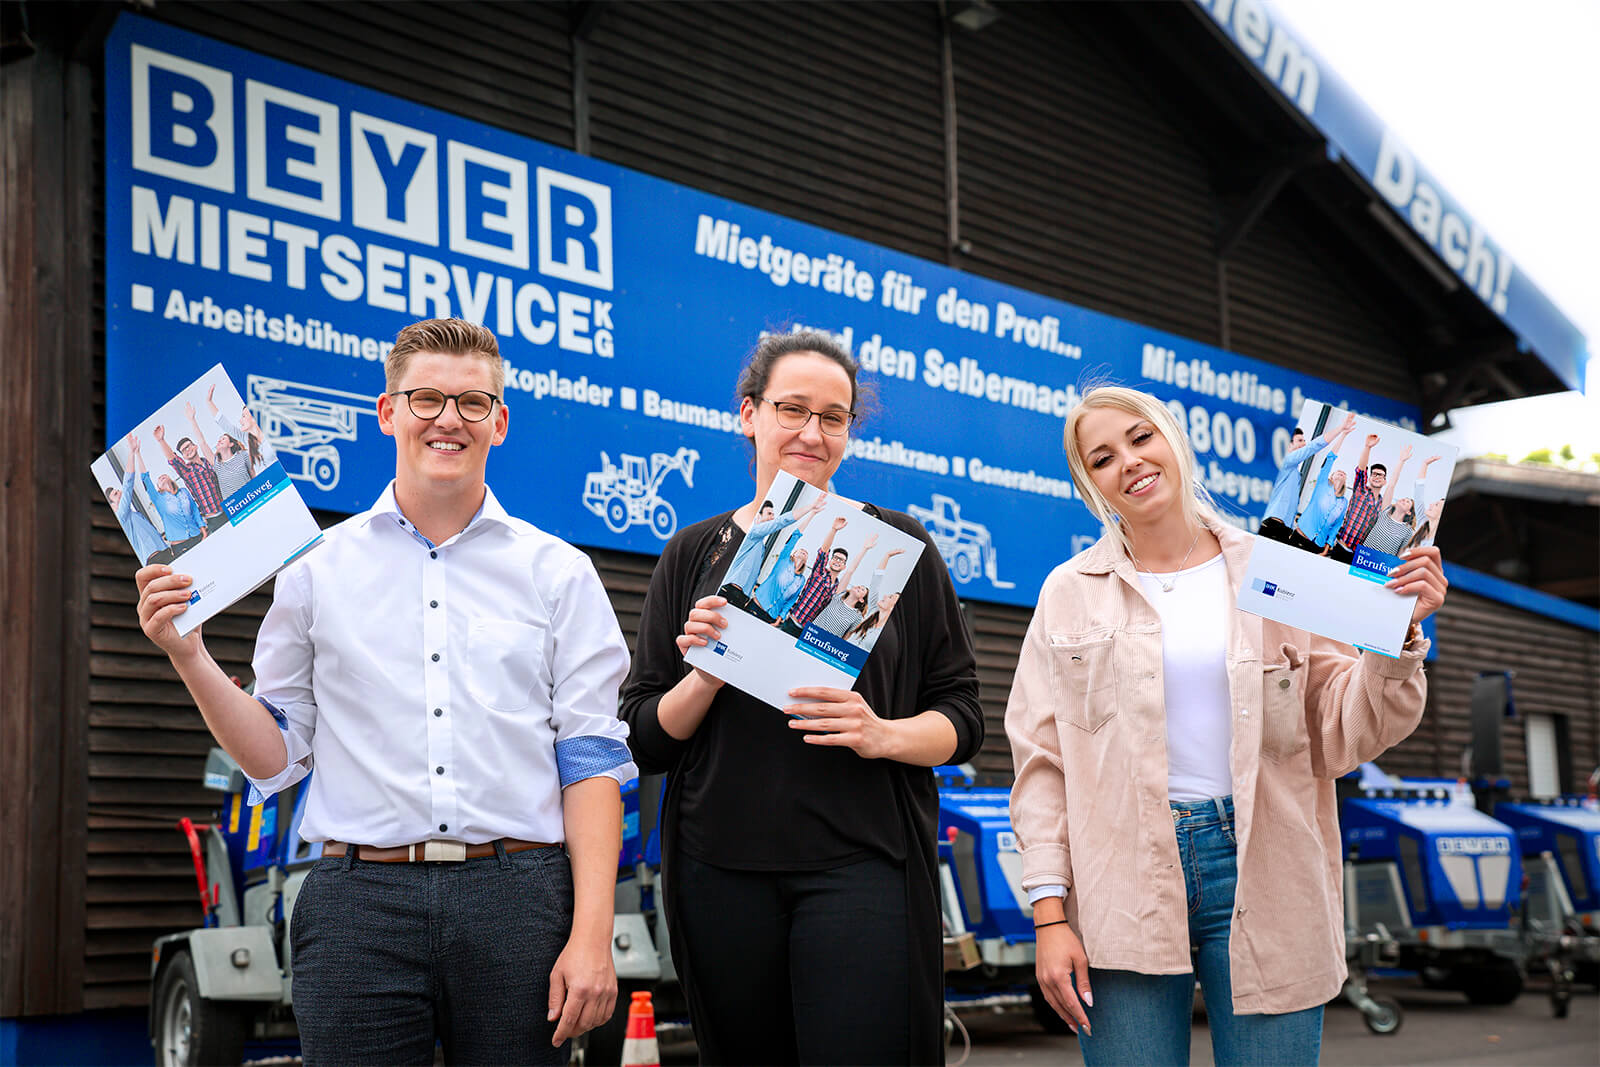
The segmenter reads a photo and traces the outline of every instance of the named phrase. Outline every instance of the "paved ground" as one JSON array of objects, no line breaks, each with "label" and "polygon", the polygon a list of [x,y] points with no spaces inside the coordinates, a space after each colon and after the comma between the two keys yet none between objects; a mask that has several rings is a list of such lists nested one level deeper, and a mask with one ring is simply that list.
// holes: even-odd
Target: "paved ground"
[{"label": "paved ground", "polygon": [[[1326,1067],[1428,1067],[1434,1065],[1453,1067],[1600,1067],[1600,998],[1587,989],[1574,998],[1568,1019],[1553,1020],[1544,990],[1531,987],[1512,1005],[1490,1008],[1471,1006],[1461,994],[1429,991],[1412,982],[1392,981],[1374,985],[1374,992],[1396,997],[1405,1009],[1403,1025],[1395,1035],[1375,1036],[1368,1031],[1358,1013],[1346,1004],[1331,1005],[1326,1013],[1321,1063]],[[1024,1005],[962,1012],[973,1043],[966,1067],[1046,1067],[1069,1067],[1083,1062],[1075,1038],[1044,1034]],[[674,1027],[661,1047],[663,1065],[696,1063],[693,1045]],[[1202,1015],[1196,1015],[1191,1060],[1196,1067],[1212,1065],[1209,1037]],[[947,1060],[952,1067],[961,1059],[962,1045],[958,1036]]]}]

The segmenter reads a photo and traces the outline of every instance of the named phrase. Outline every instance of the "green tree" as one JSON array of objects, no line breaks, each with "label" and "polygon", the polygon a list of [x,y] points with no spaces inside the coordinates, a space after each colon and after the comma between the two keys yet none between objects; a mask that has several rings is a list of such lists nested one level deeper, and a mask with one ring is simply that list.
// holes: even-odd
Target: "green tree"
[{"label": "green tree", "polygon": [[1554,458],[1551,448],[1541,448],[1528,453],[1520,462],[1525,463],[1543,465],[1554,465]]}]

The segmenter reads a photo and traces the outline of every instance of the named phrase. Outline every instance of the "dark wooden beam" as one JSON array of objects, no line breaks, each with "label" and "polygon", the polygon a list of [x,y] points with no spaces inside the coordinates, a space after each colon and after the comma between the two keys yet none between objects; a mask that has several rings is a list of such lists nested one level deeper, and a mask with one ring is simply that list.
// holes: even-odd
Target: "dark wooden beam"
[{"label": "dark wooden beam", "polygon": [[602,7],[602,0],[581,0],[571,5],[569,39],[571,54],[571,94],[573,115],[574,151],[587,157],[591,152],[590,120],[591,113],[588,76],[590,38],[598,22]]},{"label": "dark wooden beam", "polygon": [[0,331],[7,349],[0,366],[0,526],[6,530],[6,551],[0,561],[0,679],[0,855],[0,910],[7,916],[0,939],[0,1016],[72,1013],[83,1008],[85,922],[88,646],[88,529],[93,309],[91,243],[76,236],[91,232],[97,184],[91,164],[93,97],[89,68],[69,59],[77,32],[76,7],[29,4],[33,53],[0,66],[0,260]]},{"label": "dark wooden beam", "polygon": [[1261,166],[1253,183],[1253,188],[1231,218],[1220,227],[1216,252],[1219,260],[1227,260],[1240,241],[1244,239],[1275,200],[1280,192],[1296,174],[1309,167],[1325,161],[1320,146],[1308,146]]}]

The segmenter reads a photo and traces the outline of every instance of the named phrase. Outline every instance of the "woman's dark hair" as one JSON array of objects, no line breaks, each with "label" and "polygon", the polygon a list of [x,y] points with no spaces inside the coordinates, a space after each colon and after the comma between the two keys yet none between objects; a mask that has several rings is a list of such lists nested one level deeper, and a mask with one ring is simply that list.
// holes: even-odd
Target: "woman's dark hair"
[{"label": "woman's dark hair", "polygon": [[876,609],[855,625],[847,629],[842,636],[842,640],[851,641],[856,637],[866,634],[877,625],[882,609]]},{"label": "woman's dark hair", "polygon": [[851,387],[851,410],[861,417],[864,407],[870,407],[872,399],[858,381],[858,364],[851,354],[830,335],[819,331],[802,330],[797,332],[772,332],[761,338],[747,358],[737,384],[737,397],[742,401],[747,396],[758,403],[765,394],[773,368],[785,355],[808,352],[815,353],[836,363],[846,371]]},{"label": "woman's dark hair", "polygon": [[1431,520],[1425,520],[1405,547],[1409,549],[1422,547],[1426,540],[1432,536],[1432,527]]},{"label": "woman's dark hair", "polygon": [[248,455],[247,466],[249,473],[253,476],[261,467],[263,458],[260,449],[260,442],[258,436],[245,432],[245,438]]}]

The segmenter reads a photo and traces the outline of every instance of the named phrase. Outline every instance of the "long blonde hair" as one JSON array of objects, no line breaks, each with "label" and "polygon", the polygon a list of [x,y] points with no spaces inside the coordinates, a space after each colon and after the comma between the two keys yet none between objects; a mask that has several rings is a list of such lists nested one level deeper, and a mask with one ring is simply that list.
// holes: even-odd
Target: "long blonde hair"
[{"label": "long blonde hair", "polygon": [[1080,420],[1087,412],[1097,409],[1121,410],[1149,421],[1167,441],[1178,461],[1180,499],[1185,502],[1187,524],[1194,529],[1224,521],[1208,491],[1198,477],[1196,459],[1183,427],[1164,403],[1148,393],[1124,387],[1107,385],[1089,389],[1079,404],[1068,412],[1064,426],[1063,445],[1073,483],[1092,514],[1101,522],[1106,532],[1126,555],[1131,555],[1128,537],[1116,510],[1095,485],[1078,446],[1077,430]]}]

